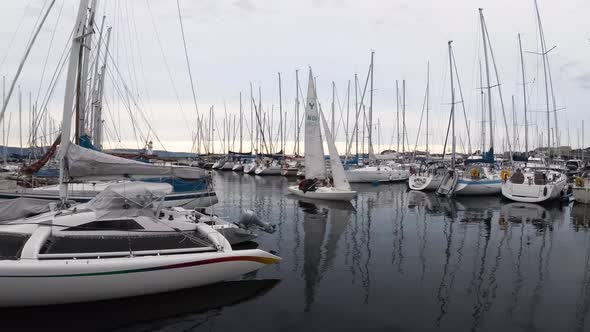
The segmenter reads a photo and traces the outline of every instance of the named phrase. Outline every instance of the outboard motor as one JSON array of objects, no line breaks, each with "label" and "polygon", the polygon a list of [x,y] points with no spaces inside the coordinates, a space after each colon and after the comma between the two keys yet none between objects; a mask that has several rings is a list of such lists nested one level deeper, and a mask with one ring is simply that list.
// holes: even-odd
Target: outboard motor
[{"label": "outboard motor", "polygon": [[273,233],[276,229],[276,225],[268,223],[263,221],[251,210],[244,210],[239,219],[238,224],[240,227],[247,228],[255,226],[264,231],[269,233]]}]

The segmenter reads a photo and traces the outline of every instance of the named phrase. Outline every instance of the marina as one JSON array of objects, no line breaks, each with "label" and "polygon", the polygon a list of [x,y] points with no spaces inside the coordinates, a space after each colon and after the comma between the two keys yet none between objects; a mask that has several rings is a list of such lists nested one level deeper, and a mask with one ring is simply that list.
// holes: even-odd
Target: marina
[{"label": "marina", "polygon": [[2,94],[0,126],[0,321],[12,331],[555,331],[590,331],[590,148],[585,139],[590,71],[587,67],[588,44],[581,45],[579,21],[590,6],[535,0],[511,4],[509,10],[493,2],[485,8],[455,0],[443,8],[403,1],[396,5],[379,0],[370,3],[306,2],[211,1],[31,0],[28,4],[6,3],[0,17],[7,27],[0,34],[6,49],[0,51]]}]

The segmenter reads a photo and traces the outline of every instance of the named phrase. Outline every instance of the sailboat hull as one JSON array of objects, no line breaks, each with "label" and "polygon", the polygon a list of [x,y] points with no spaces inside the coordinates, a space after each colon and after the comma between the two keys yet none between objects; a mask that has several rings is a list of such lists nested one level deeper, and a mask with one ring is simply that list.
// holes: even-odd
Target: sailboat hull
[{"label": "sailboat hull", "polygon": [[218,169],[223,170],[228,170],[226,171],[232,170],[235,164],[236,163],[232,162],[228,161],[229,162],[226,162]]},{"label": "sailboat hull", "polygon": [[411,190],[426,191],[433,191],[437,190],[441,183],[445,175],[433,174],[426,176],[422,176],[414,175],[410,176],[408,184]]},{"label": "sailboat hull", "polygon": [[487,180],[489,179],[478,180],[459,179],[455,188],[454,194],[459,195],[495,195],[501,193],[502,181],[498,179]]},{"label": "sailboat hull", "polygon": [[233,166],[232,171],[234,171],[238,172],[243,171],[244,167],[243,164],[239,163]]},{"label": "sailboat hull", "polygon": [[582,203],[585,204],[590,204],[590,187],[574,187],[572,190],[574,198],[575,198],[576,202]]},{"label": "sailboat hull", "polygon": [[408,180],[409,172],[404,170],[394,170],[387,168],[383,168],[383,169],[375,167],[366,168],[368,169],[362,168],[345,171],[346,177],[350,183],[361,183],[384,182],[392,182],[403,181]]},{"label": "sailboat hull", "polygon": [[459,175],[456,170],[455,170],[447,172],[444,176],[436,192],[438,195],[443,196],[449,196],[453,195],[455,188],[457,184]]},{"label": "sailboat hull", "polygon": [[313,191],[308,191],[304,192],[297,187],[299,186],[290,186],[288,188],[289,192],[300,197],[303,197],[311,199],[317,199],[335,201],[350,201],[356,197],[357,193],[356,191],[351,191],[341,190],[331,187],[320,187]]},{"label": "sailboat hull", "polygon": [[281,167],[277,165],[272,165],[268,166],[260,166],[255,170],[255,174],[258,175],[264,176],[265,175],[281,175]]},{"label": "sailboat hull", "polygon": [[557,199],[563,196],[567,182],[565,174],[561,180],[551,184],[542,185],[530,184],[526,183],[520,184],[515,184],[509,181],[503,184],[501,188],[502,195],[506,198],[513,201],[527,203],[543,203]]}]

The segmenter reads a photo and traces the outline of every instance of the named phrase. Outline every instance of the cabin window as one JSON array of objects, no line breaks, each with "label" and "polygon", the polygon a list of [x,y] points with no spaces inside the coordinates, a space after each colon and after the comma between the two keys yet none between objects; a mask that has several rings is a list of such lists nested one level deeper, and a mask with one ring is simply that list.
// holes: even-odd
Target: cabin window
[{"label": "cabin window", "polygon": [[138,230],[145,229],[133,219],[118,219],[116,220],[99,220],[84,224],[64,229],[64,231],[119,231]]},{"label": "cabin window", "polygon": [[15,260],[19,259],[22,250],[26,242],[30,236],[23,234],[12,234],[2,233],[0,236],[0,260]]}]

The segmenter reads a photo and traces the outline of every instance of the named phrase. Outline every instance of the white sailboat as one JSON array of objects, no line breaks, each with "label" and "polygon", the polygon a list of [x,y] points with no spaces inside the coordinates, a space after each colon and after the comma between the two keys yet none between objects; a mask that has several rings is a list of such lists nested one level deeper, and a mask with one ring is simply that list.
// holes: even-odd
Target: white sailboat
[{"label": "white sailboat", "polygon": [[[0,306],[31,306],[103,300],[151,294],[195,287],[237,277],[266,265],[278,262],[280,258],[258,249],[235,251],[223,236],[205,223],[192,223],[159,218],[160,203],[171,186],[162,184],[128,183],[109,187],[85,204],[69,207],[67,182],[73,177],[101,177],[121,168],[121,164],[109,165],[108,161],[95,168],[96,152],[79,147],[70,142],[73,102],[77,85],[76,74],[80,64],[79,55],[83,48],[87,16],[88,0],[80,0],[67,71],[62,124],[62,140],[58,156],[60,163],[60,204],[50,204],[49,211],[31,216],[26,213],[0,223],[0,231],[4,254],[0,262]],[[134,166],[150,173],[155,170],[163,170],[151,165],[128,164],[122,167]],[[179,168],[173,171],[190,172]]]},{"label": "white sailboat", "polygon": [[[305,112],[305,179],[298,185],[288,187],[289,192],[298,196],[314,199],[332,200],[341,201],[351,201],[356,195],[356,191],[352,191],[349,183],[344,172],[335,144],[327,123],[319,109],[316,91],[311,69],[310,67],[306,107]],[[324,160],[324,152],[320,126],[320,115],[324,127],[324,131],[329,150],[331,171],[332,171],[333,184],[330,183]]]},{"label": "white sailboat", "polygon": [[[501,191],[503,196],[508,199],[519,202],[530,203],[543,203],[563,197],[566,193],[567,181],[567,177],[565,173],[565,162],[563,162],[564,167],[560,170],[552,167],[553,162],[549,159],[546,164],[542,160],[529,164],[522,168],[517,168],[513,174],[502,184]],[[535,0],[535,7],[540,37],[542,62],[543,66],[545,91],[547,123],[547,146],[550,153],[551,147],[551,138],[550,113],[556,111],[550,109],[549,102],[549,94],[548,81],[550,80],[549,67],[545,42],[538,6]]]},{"label": "white sailboat", "polygon": [[419,171],[415,174],[411,175],[408,182],[409,187],[411,190],[426,191],[434,191],[438,189],[448,171],[448,164],[442,161],[432,161],[428,163],[424,172]]}]

